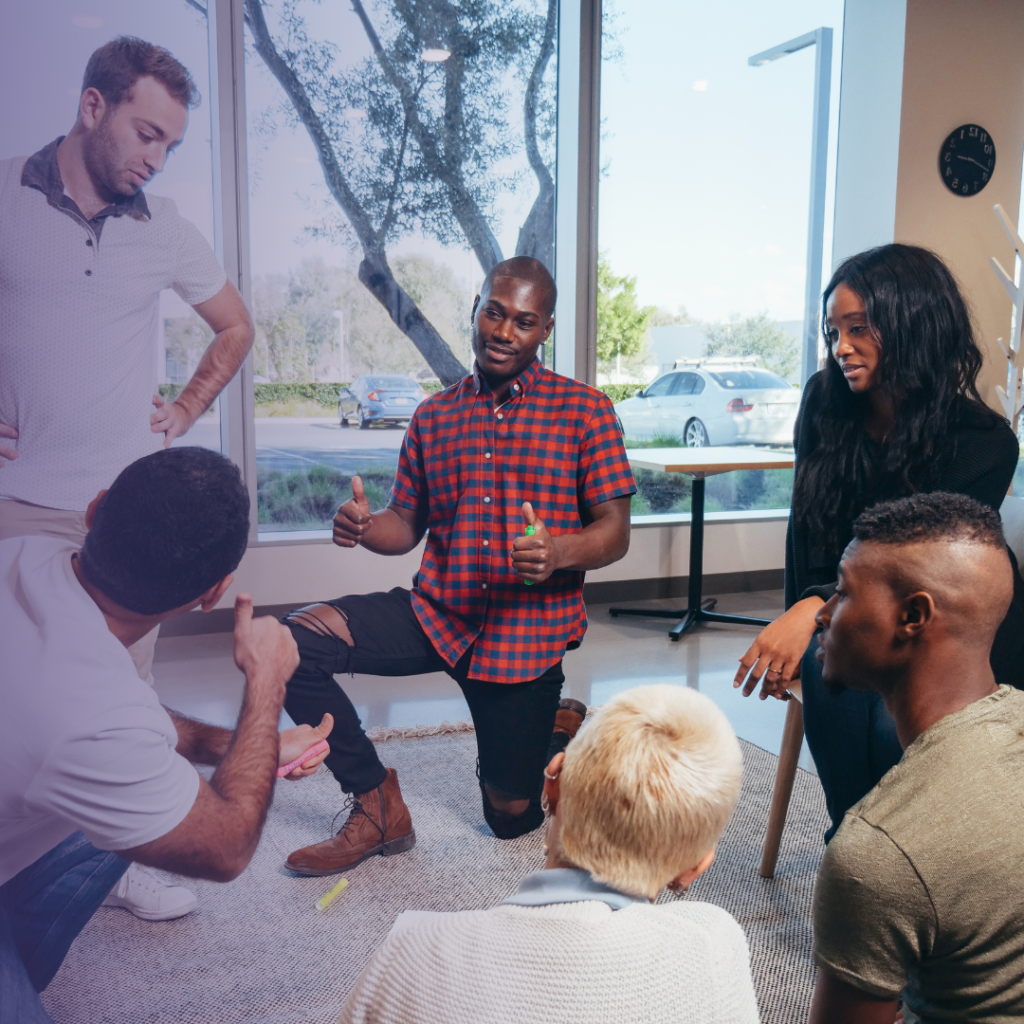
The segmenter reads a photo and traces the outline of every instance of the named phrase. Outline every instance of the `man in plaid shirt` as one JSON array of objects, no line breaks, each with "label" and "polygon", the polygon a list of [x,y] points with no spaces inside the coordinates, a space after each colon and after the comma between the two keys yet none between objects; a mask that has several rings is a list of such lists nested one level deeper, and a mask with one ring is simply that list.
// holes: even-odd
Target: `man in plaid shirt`
[{"label": "man in plaid shirt", "polygon": [[346,597],[296,610],[284,619],[297,641],[302,662],[289,684],[285,707],[296,723],[319,723],[327,711],[335,717],[327,763],[349,798],[349,817],[334,838],[291,853],[286,862],[293,871],[309,875],[334,874],[377,854],[393,855],[413,847],[416,835],[394,771],[383,766],[334,674],[349,672],[394,676],[445,671],[461,685],[476,727],[484,817],[497,837],[513,838],[537,828],[543,820],[540,797],[545,765],[581,725],[586,708],[577,701],[560,701],[563,652],[579,646],[587,625],[582,593],[584,573],[619,560],[628,550],[630,497],[636,491],[611,402],[601,392],[543,368],[535,356],[554,326],[555,283],[539,261],[519,256],[500,264],[487,276],[472,309],[474,373],[419,406],[407,430],[388,507],[371,514],[359,477],[353,478],[353,498],[340,508],[334,520],[334,542],[343,547],[363,546],[380,554],[401,555],[415,548],[427,532],[426,549],[412,589]]}]

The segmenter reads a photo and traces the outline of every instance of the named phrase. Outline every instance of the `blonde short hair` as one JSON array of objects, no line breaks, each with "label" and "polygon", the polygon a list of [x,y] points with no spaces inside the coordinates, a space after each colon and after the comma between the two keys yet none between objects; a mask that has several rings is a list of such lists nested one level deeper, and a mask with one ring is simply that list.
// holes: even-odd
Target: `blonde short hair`
[{"label": "blonde short hair", "polygon": [[738,740],[724,715],[709,698],[682,686],[651,685],[620,693],[598,710],[569,745],[560,778],[561,843],[567,858],[597,879],[620,890],[653,899],[664,885],[686,869],[695,866],[719,839],[739,798],[743,766]]}]

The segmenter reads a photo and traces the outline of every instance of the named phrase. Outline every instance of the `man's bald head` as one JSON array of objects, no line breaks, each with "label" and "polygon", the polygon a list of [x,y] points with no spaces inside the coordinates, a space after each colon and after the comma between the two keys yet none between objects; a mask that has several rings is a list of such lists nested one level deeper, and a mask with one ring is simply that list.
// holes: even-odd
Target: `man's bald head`
[{"label": "man's bald head", "polygon": [[481,298],[485,301],[490,294],[492,283],[498,278],[510,278],[529,283],[541,293],[541,310],[545,318],[550,318],[554,310],[557,296],[557,289],[553,278],[545,266],[535,258],[523,256],[517,256],[499,263],[486,275],[481,288]]}]

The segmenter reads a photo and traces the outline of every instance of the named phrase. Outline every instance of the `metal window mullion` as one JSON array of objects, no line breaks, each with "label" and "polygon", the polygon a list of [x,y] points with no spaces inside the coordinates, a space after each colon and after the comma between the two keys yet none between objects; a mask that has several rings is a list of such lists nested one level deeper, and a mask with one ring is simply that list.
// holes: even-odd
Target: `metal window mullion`
[{"label": "metal window mullion", "polygon": [[[211,142],[212,146],[215,241],[216,252],[229,278],[252,309],[252,295],[249,249],[248,192],[244,58],[244,17],[243,0],[208,0],[208,20],[211,97]],[[238,372],[223,391],[220,398],[222,451],[239,467],[250,496],[250,543],[257,540],[256,470],[253,377],[253,358],[251,352]]]},{"label": "metal window mullion", "polygon": [[561,0],[559,10],[558,78],[558,129],[556,182],[556,239],[555,274],[560,296],[557,314],[554,365],[556,372],[593,384],[596,380],[596,349],[597,247],[600,110],[601,0]]}]

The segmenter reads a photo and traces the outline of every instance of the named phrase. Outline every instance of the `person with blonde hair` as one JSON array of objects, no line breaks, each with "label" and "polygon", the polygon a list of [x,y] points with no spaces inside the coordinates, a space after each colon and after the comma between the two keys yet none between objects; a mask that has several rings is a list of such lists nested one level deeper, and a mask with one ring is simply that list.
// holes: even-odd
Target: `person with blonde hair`
[{"label": "person with blonde hair", "polygon": [[723,713],[706,697],[685,687],[660,685],[637,688],[617,695],[594,714],[564,752],[553,757],[545,774],[544,800],[548,811],[544,869],[525,876],[516,893],[495,908],[447,913],[408,911],[400,915],[356,984],[341,1013],[340,1024],[398,1024],[529,1021],[533,1024],[623,1022],[710,1024],[752,1024],[759,1021],[745,937],[737,922],[723,909],[696,901],[653,902],[664,887],[681,893],[708,868],[740,793],[742,761],[738,742]]}]

